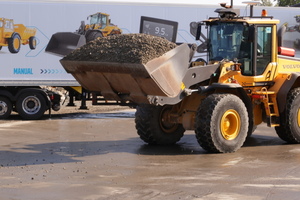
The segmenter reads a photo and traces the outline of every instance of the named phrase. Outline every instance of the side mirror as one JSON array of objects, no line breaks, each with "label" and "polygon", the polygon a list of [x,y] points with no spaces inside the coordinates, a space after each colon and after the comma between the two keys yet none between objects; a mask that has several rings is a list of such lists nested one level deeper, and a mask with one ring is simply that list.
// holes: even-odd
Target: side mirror
[{"label": "side mirror", "polygon": [[195,37],[196,40],[200,40],[201,32],[201,24],[199,23],[197,28],[196,39]]},{"label": "side mirror", "polygon": [[200,23],[195,22],[191,22],[190,25],[190,33],[195,37],[196,37],[198,25]]},{"label": "side mirror", "polygon": [[283,23],[285,24],[281,25],[277,32],[278,46],[280,46],[278,47],[283,46],[283,35],[285,34],[287,27],[287,23]]},{"label": "side mirror", "polygon": [[190,32],[194,37],[195,35],[195,39],[197,40],[200,40],[201,34],[201,23],[199,22],[191,22],[190,25]]}]

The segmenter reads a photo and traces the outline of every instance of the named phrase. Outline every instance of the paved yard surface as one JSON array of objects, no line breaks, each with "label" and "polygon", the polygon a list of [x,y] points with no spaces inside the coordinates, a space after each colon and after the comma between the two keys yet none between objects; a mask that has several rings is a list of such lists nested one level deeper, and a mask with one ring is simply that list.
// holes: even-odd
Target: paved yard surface
[{"label": "paved yard surface", "polygon": [[137,199],[142,200],[155,199],[232,200],[266,200],[299,199],[300,183],[300,145],[288,145],[278,138],[274,130],[263,125],[258,127],[254,134],[237,153],[225,154],[208,154],[199,146],[192,131],[187,131],[185,135],[177,145],[169,146],[150,146],[141,141],[136,133],[134,121],[134,110],[121,108],[97,107],[90,110],[73,112],[75,108],[64,110],[58,114],[54,114],[51,119],[32,121],[23,121],[17,116],[13,116],[8,120],[0,121],[0,200],[96,200],[105,199],[128,200]]}]

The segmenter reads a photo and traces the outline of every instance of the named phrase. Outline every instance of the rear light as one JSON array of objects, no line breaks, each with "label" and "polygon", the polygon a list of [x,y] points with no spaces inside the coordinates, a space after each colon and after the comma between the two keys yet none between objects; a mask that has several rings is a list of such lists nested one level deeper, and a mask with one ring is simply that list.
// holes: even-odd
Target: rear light
[{"label": "rear light", "polygon": [[291,48],[282,47],[278,47],[278,53],[281,55],[293,57],[295,56],[295,50]]},{"label": "rear light", "polygon": [[252,94],[252,98],[255,99],[260,99],[261,100],[265,98],[265,96],[264,95],[256,94]]}]

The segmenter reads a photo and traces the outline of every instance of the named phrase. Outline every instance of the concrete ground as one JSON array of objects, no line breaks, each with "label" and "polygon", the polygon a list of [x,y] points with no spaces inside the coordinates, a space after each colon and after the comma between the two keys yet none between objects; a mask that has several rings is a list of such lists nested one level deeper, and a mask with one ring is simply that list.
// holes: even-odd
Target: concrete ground
[{"label": "concrete ground", "polygon": [[76,108],[69,108],[53,115],[51,119],[46,118],[35,121],[23,121],[16,115],[7,120],[0,121],[0,200],[98,200],[102,199],[125,200],[137,199],[142,200],[155,199],[232,200],[264,200],[299,199],[300,183],[300,145],[290,145],[279,139],[273,128],[269,128],[264,125],[259,126],[252,137],[247,140],[244,146],[235,153],[227,154],[210,154],[206,152],[198,145],[193,131],[188,131],[178,144],[170,146],[149,146],[139,139],[135,129],[134,118],[134,110],[114,107],[95,107],[90,110],[81,111]]}]

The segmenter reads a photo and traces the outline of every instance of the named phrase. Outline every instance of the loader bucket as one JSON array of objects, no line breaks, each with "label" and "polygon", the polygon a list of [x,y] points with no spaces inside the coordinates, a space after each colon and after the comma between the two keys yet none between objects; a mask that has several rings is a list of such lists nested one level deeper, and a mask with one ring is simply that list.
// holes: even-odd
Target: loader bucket
[{"label": "loader bucket", "polygon": [[84,35],[76,34],[78,33],[66,32],[60,32],[53,34],[45,50],[46,52],[55,54],[60,56],[64,56],[70,53],[74,50],[80,47],[86,43],[86,40]]},{"label": "loader bucket", "polygon": [[136,103],[149,103],[147,95],[163,96],[170,97],[176,97],[181,92],[182,80],[185,75],[188,68],[191,55],[191,50],[187,44],[182,44],[161,56],[150,61],[145,64],[108,62],[81,61],[59,60],[67,72],[72,74],[79,83],[87,90],[96,92],[100,92],[103,97],[108,100],[125,101],[130,101]]}]

